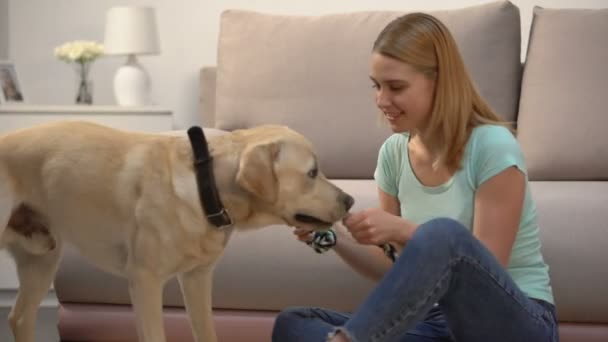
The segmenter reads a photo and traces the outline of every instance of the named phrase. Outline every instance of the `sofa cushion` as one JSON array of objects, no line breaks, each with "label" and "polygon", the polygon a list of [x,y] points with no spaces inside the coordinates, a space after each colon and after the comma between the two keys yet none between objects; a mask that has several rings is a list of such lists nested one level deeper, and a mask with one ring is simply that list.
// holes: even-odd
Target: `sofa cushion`
[{"label": "sofa cushion", "polygon": [[[405,12],[362,12],[317,16],[293,16],[264,14],[238,10],[229,10],[222,13],[218,52],[215,127],[228,130],[266,123],[285,124],[307,136],[319,150],[321,164],[327,176],[334,178],[372,178],[378,149],[390,131],[378,118],[369,77],[369,60],[373,42],[383,27],[390,21]],[[517,109],[521,68],[519,9],[509,2],[503,1],[468,8],[432,12],[450,28],[462,52],[466,64],[481,93],[497,111],[512,121]]]},{"label": "sofa cushion", "polygon": [[608,137],[605,132],[608,127],[608,96],[603,96],[608,88],[608,38],[608,9],[543,9],[536,6],[534,14],[522,84],[518,125],[518,134],[527,162],[531,179],[540,180],[608,180]]},{"label": "sofa cushion", "polygon": [[215,115],[216,75],[217,71],[216,67],[203,67],[200,71],[199,79],[200,77],[199,101],[201,112],[200,110],[200,115],[201,122],[204,127],[215,127]]},{"label": "sofa cushion", "polygon": [[555,299],[558,318],[561,322],[608,324],[608,267],[606,267],[606,246],[608,246],[608,234],[606,234],[606,226],[608,202],[608,182],[588,182],[535,181],[530,183],[531,191],[537,206],[543,254],[548,265]]}]

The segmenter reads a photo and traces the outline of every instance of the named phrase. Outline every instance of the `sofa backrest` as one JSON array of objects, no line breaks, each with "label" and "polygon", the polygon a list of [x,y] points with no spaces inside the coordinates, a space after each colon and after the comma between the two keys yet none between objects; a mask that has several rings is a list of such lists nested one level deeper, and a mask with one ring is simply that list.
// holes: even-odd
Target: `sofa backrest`
[{"label": "sofa backrest", "polygon": [[[274,15],[229,9],[222,14],[218,47],[217,80],[215,94],[203,94],[203,108],[209,110],[215,106],[214,120],[216,129],[232,130],[266,123],[285,124],[307,136],[317,148],[323,170],[329,178],[371,178],[375,167],[378,149],[391,132],[380,119],[373,100],[373,91],[368,77],[371,48],[375,38],[387,22],[406,12],[363,12],[318,16],[298,16]],[[455,36],[466,64],[482,95],[486,97],[493,108],[509,120],[514,120],[517,108],[521,75],[519,9],[509,2],[501,1],[462,9],[431,12],[446,24]],[[203,78],[213,77],[213,71],[202,72]],[[211,106],[209,95],[216,103]],[[210,122],[209,115],[205,113],[206,121]]]},{"label": "sofa backrest", "polygon": [[216,91],[217,69],[215,66],[207,66],[201,68],[199,76],[199,95],[200,117],[201,124],[205,127],[215,127],[215,101]]},{"label": "sofa backrest", "polygon": [[528,166],[531,180],[608,180],[608,84],[608,9],[545,9],[535,7],[522,83],[518,124],[518,135]]}]

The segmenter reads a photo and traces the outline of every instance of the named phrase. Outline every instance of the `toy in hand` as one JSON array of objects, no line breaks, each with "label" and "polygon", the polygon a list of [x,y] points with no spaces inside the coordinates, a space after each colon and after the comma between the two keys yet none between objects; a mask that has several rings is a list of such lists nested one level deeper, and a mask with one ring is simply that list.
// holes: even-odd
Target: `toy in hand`
[{"label": "toy in hand", "polygon": [[[323,230],[315,231],[311,240],[306,243],[318,253],[325,253],[336,245],[337,241],[336,233],[332,229]],[[395,247],[392,245],[387,243],[378,247],[383,249],[384,254],[391,259],[392,263],[396,261],[397,255]]]},{"label": "toy in hand", "polygon": [[397,253],[395,247],[392,245],[388,243],[385,244],[380,246],[382,248],[385,255],[390,258],[393,263],[395,262],[397,257]]},{"label": "toy in hand", "polygon": [[321,230],[313,232],[313,238],[306,243],[310,246],[318,253],[323,253],[329,250],[337,244],[337,238],[335,232],[331,229],[326,230]]}]

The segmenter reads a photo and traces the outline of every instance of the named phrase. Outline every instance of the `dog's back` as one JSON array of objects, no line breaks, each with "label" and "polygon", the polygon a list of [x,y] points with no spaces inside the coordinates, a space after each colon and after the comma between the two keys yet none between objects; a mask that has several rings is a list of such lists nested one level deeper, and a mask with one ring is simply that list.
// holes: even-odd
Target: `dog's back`
[{"label": "dog's back", "polygon": [[[30,239],[32,231],[48,233],[57,240],[65,238],[78,247],[89,241],[97,241],[97,245],[118,245],[126,240],[121,230],[134,225],[137,200],[143,190],[142,183],[147,173],[145,160],[153,157],[154,149],[162,149],[169,137],[149,134],[122,131],[88,122],[58,122],[21,130],[0,137],[0,221],[1,229],[9,229],[3,243],[15,240],[13,232]],[[115,274],[124,260],[107,262],[106,254],[125,256],[123,250],[112,253],[88,247],[80,251],[94,261],[102,258],[100,267]],[[46,241],[42,241],[45,246],[53,246]],[[155,166],[162,167],[162,160]]]}]

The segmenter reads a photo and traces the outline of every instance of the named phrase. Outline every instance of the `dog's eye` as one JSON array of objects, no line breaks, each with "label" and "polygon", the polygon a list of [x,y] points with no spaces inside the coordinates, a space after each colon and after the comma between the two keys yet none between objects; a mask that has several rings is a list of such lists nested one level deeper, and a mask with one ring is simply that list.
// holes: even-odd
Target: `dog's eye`
[{"label": "dog's eye", "polygon": [[312,178],[316,178],[318,173],[318,169],[316,168],[313,169],[308,172],[308,176]]}]

